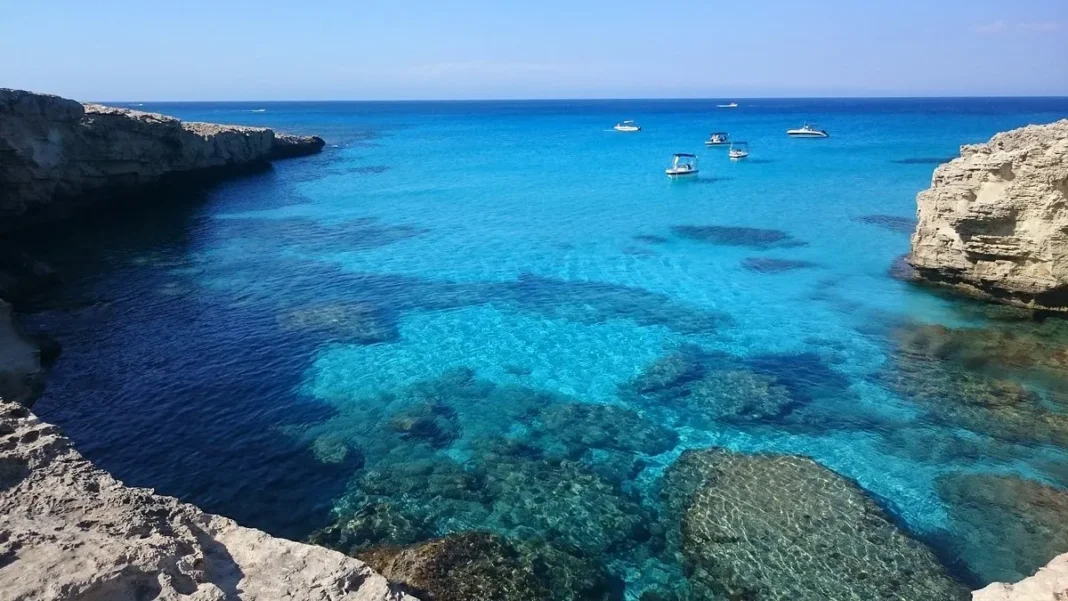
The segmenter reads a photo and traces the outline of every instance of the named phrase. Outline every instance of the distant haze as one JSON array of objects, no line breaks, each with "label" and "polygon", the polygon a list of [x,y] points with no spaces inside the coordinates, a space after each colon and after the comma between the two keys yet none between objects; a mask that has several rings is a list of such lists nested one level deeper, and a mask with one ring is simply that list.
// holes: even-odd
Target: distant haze
[{"label": "distant haze", "polygon": [[1068,95],[1068,0],[856,0],[728,2],[706,0],[674,3],[627,0],[541,0],[534,2],[400,0],[391,2],[243,0],[156,2],[124,0],[96,3],[55,0],[44,2],[6,2],[0,13],[0,86],[60,94],[83,100],[204,100],[574,98],[844,96]]}]

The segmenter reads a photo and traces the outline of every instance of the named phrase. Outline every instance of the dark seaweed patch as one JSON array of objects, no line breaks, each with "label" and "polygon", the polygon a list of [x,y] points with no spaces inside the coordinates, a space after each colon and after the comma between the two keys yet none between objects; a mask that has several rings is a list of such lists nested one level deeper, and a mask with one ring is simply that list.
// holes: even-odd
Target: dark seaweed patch
[{"label": "dark seaweed patch", "polygon": [[759,257],[748,257],[743,260],[741,264],[746,269],[760,273],[780,273],[800,269],[814,267],[818,264],[809,261],[780,259]]},{"label": "dark seaweed patch", "polygon": [[736,246],[742,246],[757,249],[781,248],[802,246],[808,244],[794,238],[786,232],[780,230],[744,227],[722,226],[675,226],[670,229],[677,236],[688,239],[717,245]]},{"label": "dark seaweed patch", "polygon": [[648,234],[640,234],[632,237],[633,240],[644,243],[649,244],[663,244],[669,242],[669,239],[661,236]]}]

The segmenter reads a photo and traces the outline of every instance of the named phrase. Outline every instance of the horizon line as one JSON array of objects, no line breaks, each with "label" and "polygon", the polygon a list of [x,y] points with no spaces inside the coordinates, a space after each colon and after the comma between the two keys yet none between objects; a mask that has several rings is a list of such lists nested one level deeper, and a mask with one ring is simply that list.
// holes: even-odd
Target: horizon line
[{"label": "horizon line", "polygon": [[405,103],[431,102],[436,103],[491,102],[559,102],[578,101],[601,102],[654,101],[751,101],[778,100],[970,100],[1001,99],[1068,100],[1068,94],[1036,95],[1018,95],[998,94],[996,95],[919,95],[915,96],[895,95],[858,96],[854,95],[836,96],[780,96],[690,97],[686,96],[674,97],[571,97],[533,98],[508,97],[492,98],[435,98],[353,99],[338,98],[324,99],[217,99],[171,100],[133,99],[92,100],[83,101],[102,104],[115,103],[254,103],[258,102],[269,103],[329,102],[342,103],[380,103],[384,102]]}]

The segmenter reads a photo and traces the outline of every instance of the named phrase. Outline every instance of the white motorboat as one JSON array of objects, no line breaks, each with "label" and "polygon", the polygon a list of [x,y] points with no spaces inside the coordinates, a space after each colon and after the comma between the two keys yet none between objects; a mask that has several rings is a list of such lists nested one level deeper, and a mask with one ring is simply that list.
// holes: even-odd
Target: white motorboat
[{"label": "white motorboat", "polygon": [[722,104],[716,106],[719,108],[736,108],[739,106],[736,102],[732,102],[728,104]]},{"label": "white motorboat", "polygon": [[815,125],[806,123],[800,128],[788,130],[787,135],[791,137],[806,138],[826,138],[830,135],[824,130],[820,129]]},{"label": "white motorboat", "polygon": [[749,147],[747,142],[741,141],[731,142],[731,144],[728,155],[731,160],[741,160],[747,158],[749,155]]},{"label": "white motorboat", "polygon": [[698,159],[696,155],[684,153],[677,153],[673,155],[672,166],[664,171],[668,176],[673,178],[696,175],[698,174]]},{"label": "white motorboat", "polygon": [[631,120],[627,120],[620,123],[618,123],[614,126],[614,130],[620,132],[641,132],[641,127]]},{"label": "white motorboat", "polygon": [[725,132],[713,132],[705,142],[705,146],[721,146],[730,144],[729,134]]}]

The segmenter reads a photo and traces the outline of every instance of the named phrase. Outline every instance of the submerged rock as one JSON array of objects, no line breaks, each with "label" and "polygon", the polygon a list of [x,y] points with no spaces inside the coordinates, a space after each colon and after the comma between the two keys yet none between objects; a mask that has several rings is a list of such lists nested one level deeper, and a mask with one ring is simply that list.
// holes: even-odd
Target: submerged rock
[{"label": "submerged rock", "polygon": [[691,588],[696,599],[741,599],[765,601],[825,601],[831,599],[893,599],[901,601],[968,600],[969,592],[947,575],[930,550],[898,529],[884,512],[852,482],[806,458],[777,455],[746,455],[713,449],[685,452],[665,474],[662,486],[663,498],[673,532],[669,538],[686,560]]},{"label": "submerged rock", "polygon": [[961,156],[936,170],[930,188],[917,195],[919,225],[912,239],[909,262],[926,282],[948,286],[980,298],[1032,308],[1068,311],[1068,261],[1064,261],[1068,242],[1068,184],[1068,119],[1047,125],[1026,127],[995,135],[988,143],[961,147]]},{"label": "submerged rock", "polygon": [[538,416],[539,424],[548,434],[581,451],[588,449],[607,449],[655,455],[671,450],[678,443],[678,436],[674,431],[644,419],[635,412],[620,406],[589,403],[563,403],[547,406]]},{"label": "submerged rock", "polygon": [[917,403],[941,420],[995,437],[1030,443],[1037,441],[1068,446],[1068,399],[1062,395],[1046,393],[1041,395],[1020,383],[1021,375],[1027,370],[1048,376],[1063,376],[1064,351],[1048,346],[1051,341],[1022,335],[1026,330],[1019,328],[994,329],[962,328],[956,329],[930,324],[908,324],[897,329],[894,334],[895,347],[891,355],[891,360],[878,376],[880,382],[906,399]]},{"label": "submerged rock", "polygon": [[854,221],[865,224],[872,225],[897,233],[911,234],[916,228],[917,222],[914,217],[909,217],[875,214],[877,215],[868,215],[855,218]]},{"label": "submerged rock", "polygon": [[279,316],[279,323],[286,329],[318,332],[332,336],[342,341],[363,344],[395,341],[399,338],[395,323],[385,315],[383,311],[370,303],[356,303],[341,303],[308,307],[292,310]]},{"label": "submerged rock", "polygon": [[720,226],[675,226],[671,228],[673,233],[680,237],[717,245],[740,246],[758,249],[780,248],[802,246],[808,243],[797,240],[784,231],[779,230],[742,227]]},{"label": "submerged rock", "polygon": [[681,398],[686,405],[705,416],[720,420],[752,422],[773,419],[785,415],[796,404],[788,389],[777,382],[774,378],[745,370],[717,370],[709,373],[693,385],[688,395]]},{"label": "submerged rock", "polygon": [[985,580],[1014,581],[1030,575],[1068,547],[1068,490],[1009,475],[975,474],[956,473],[943,476],[938,480],[938,491],[949,508],[958,535],[952,539],[956,553],[973,572],[983,575]]},{"label": "submerged rock", "polygon": [[742,267],[748,270],[760,273],[780,273],[800,269],[815,267],[817,264],[809,261],[781,259],[758,257],[747,257],[741,263]]},{"label": "submerged rock", "polygon": [[544,544],[510,541],[502,537],[482,532],[464,532],[406,547],[380,547],[363,552],[359,557],[384,574],[388,578],[424,601],[618,601],[622,599],[619,583],[615,582],[600,568],[584,560]]},{"label": "submerged rock", "polygon": [[0,226],[13,227],[15,219],[30,216],[55,216],[68,214],[75,205],[88,201],[104,201],[179,174],[184,178],[209,170],[224,171],[255,164],[264,164],[269,160],[319,152],[325,143],[321,138],[276,135],[272,129],[204,123],[184,123],[169,116],[78,102],[56,96],[0,88],[0,152],[5,158],[0,164]]},{"label": "submerged rock", "polygon": [[413,407],[409,407],[393,415],[390,421],[390,425],[393,430],[400,434],[402,438],[424,442],[435,448],[444,448],[460,437],[461,431],[456,412],[447,405],[440,402],[431,403],[421,403]]}]

